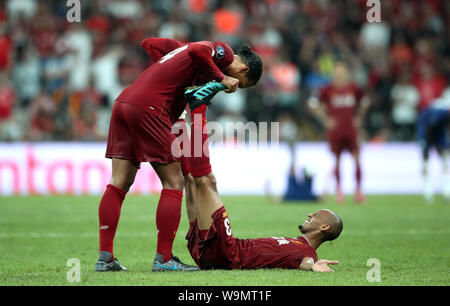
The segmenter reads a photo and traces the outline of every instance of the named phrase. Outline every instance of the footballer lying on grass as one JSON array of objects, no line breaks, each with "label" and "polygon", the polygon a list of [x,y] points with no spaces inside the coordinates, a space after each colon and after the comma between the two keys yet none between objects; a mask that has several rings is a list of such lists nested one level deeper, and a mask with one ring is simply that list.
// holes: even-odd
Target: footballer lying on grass
[{"label": "footballer lying on grass", "polygon": [[[324,242],[336,239],[342,231],[343,223],[339,216],[329,210],[324,209],[310,215],[299,228],[303,235],[296,238],[275,237],[258,239],[239,239],[233,237],[228,215],[217,191],[215,178],[210,163],[208,144],[208,135],[204,133],[206,122],[206,105],[202,105],[191,112],[191,150],[195,150],[195,145],[201,145],[201,156],[192,157],[193,153],[188,157],[182,156],[181,161],[181,166],[185,181],[186,203],[190,227],[186,237],[188,241],[187,246],[192,257],[200,269],[248,269],[273,268],[298,269],[319,272],[332,272],[328,264],[338,265],[338,261],[317,260],[316,250]],[[210,98],[221,89],[207,84]],[[196,91],[186,91],[186,99],[191,103]],[[183,133],[179,138],[183,143],[189,141],[187,133]],[[201,120],[195,120],[193,116],[202,116]],[[185,124],[184,118],[176,124]],[[196,99],[209,98],[205,97],[197,97]],[[198,91],[203,90],[200,85]],[[201,136],[201,141],[197,138]]]},{"label": "footballer lying on grass", "polygon": [[[334,272],[328,265],[336,265],[339,261],[318,260],[316,250],[323,242],[332,240],[338,237],[342,229],[342,221],[336,214],[329,210],[320,210],[313,214],[309,214],[307,219],[298,227],[303,235],[296,238],[275,237],[254,239],[239,239],[233,237],[229,219],[224,205],[199,209],[195,207],[188,208],[191,212],[198,211],[198,215],[189,215],[190,228],[186,237],[190,254],[194,260],[201,269],[253,269],[268,268],[297,269],[318,272]],[[194,201],[191,205],[195,206]],[[208,214],[213,211],[212,215]]]}]

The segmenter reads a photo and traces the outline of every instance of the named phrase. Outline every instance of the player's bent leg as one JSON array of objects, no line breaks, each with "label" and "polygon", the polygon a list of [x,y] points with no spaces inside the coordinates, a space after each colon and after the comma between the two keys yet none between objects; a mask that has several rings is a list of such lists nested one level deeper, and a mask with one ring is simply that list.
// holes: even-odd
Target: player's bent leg
[{"label": "player's bent leg", "polygon": [[212,214],[216,211],[223,206],[223,205],[217,190],[215,177],[213,173],[209,173],[209,174],[199,177],[194,178],[195,182],[196,190],[196,195],[197,215],[198,225],[200,230],[205,230],[209,229],[212,223]]},{"label": "player's bent leg", "polygon": [[194,222],[197,217],[197,209],[195,201],[196,197],[196,190],[195,181],[191,174],[189,172],[188,174],[184,176],[185,185],[186,201],[186,206],[189,223],[190,223]]}]

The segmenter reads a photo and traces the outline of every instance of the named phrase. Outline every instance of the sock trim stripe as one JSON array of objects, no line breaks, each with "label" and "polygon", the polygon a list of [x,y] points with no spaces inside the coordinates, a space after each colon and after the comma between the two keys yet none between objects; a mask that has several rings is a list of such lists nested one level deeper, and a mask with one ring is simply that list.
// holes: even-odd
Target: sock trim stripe
[{"label": "sock trim stripe", "polygon": [[182,201],[183,195],[183,191],[174,189],[165,189],[165,188],[161,190],[161,196],[165,195],[168,196],[175,198],[179,200],[180,198]]},{"label": "sock trim stripe", "polygon": [[119,188],[111,184],[109,184],[108,183],[107,188],[110,188],[117,192],[122,198],[126,198],[125,197],[127,193],[126,191]]}]

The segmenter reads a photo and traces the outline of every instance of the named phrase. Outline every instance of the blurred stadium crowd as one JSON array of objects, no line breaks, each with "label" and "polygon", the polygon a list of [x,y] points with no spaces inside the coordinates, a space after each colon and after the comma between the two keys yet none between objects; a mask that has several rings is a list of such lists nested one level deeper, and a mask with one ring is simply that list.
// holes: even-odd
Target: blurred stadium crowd
[{"label": "blurred stadium crowd", "polygon": [[149,65],[149,59],[139,44],[146,37],[165,37],[184,41],[223,40],[235,48],[248,41],[264,60],[264,73],[259,85],[247,91],[239,91],[234,95],[219,94],[211,110],[211,120],[225,121],[287,122],[284,133],[299,140],[318,140],[324,138],[323,129],[306,109],[307,98],[329,82],[335,60],[344,60],[349,66],[355,81],[370,98],[372,103],[364,124],[364,138],[369,141],[410,141],[415,139],[415,124],[418,113],[440,96],[448,88],[450,73],[450,0],[397,0],[381,1],[382,23],[370,23],[366,22],[367,0],[186,0],[100,0],[82,1],[81,23],[69,23],[66,19],[68,8],[65,0],[1,0],[0,5],[0,141],[57,141],[68,140],[93,141],[107,139],[110,111],[115,97]]}]

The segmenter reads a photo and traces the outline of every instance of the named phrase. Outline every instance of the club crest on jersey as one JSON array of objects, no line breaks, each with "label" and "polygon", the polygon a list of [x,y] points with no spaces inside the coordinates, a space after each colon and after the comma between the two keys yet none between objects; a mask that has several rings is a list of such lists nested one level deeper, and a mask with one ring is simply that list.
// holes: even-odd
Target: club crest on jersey
[{"label": "club crest on jersey", "polygon": [[225,55],[225,50],[222,46],[218,46],[216,49],[216,57],[219,59],[223,58]]}]

